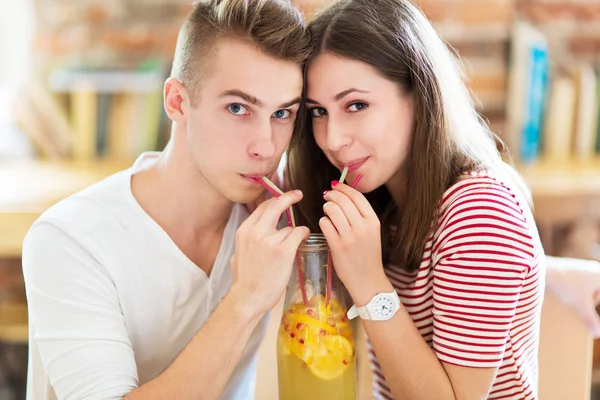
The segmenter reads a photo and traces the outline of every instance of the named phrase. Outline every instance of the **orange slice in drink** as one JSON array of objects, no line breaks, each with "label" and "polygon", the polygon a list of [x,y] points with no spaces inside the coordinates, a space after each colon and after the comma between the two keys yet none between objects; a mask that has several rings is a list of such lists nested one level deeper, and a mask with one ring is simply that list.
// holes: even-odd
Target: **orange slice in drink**
[{"label": "orange slice in drink", "polygon": [[336,335],[322,337],[319,344],[311,355],[311,359],[307,363],[309,370],[317,377],[324,380],[332,380],[337,378],[343,374],[353,360],[354,354],[353,344],[343,336]]}]

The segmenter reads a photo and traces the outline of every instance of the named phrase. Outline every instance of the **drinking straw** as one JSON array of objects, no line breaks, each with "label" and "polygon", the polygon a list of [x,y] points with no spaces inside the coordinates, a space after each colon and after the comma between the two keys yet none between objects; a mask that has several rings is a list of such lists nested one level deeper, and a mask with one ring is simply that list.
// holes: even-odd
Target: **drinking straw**
[{"label": "drinking straw", "polygon": [[[260,183],[265,187],[273,194],[277,197],[283,195],[283,191],[279,188],[271,181],[267,177],[263,176]],[[288,219],[288,223],[292,224],[289,226],[296,227],[293,209],[291,205],[287,211],[286,209],[286,215]],[[263,185],[266,184],[267,186]]]},{"label": "drinking straw", "polygon": [[[297,252],[296,254],[296,260],[298,273],[298,277],[303,299],[305,306],[308,306],[308,298],[305,286],[305,277],[304,273],[301,268],[301,261]],[[255,181],[260,184],[271,193],[276,197],[283,195],[283,191],[279,188],[265,176],[261,178],[254,178]],[[288,221],[288,225],[293,228],[295,227],[295,221],[292,207],[291,206],[286,210],[286,214]]]},{"label": "drinking straw", "polygon": [[329,307],[330,299],[331,299],[332,285],[332,267],[333,267],[331,254],[330,251],[328,255],[327,275],[327,279],[326,300],[326,307]]},{"label": "drinking straw", "polygon": [[345,166],[342,172],[341,176],[339,180],[340,183],[344,183],[344,181],[348,172],[348,166]]},{"label": "drinking straw", "polygon": [[[332,289],[332,271],[333,265],[331,255],[331,253],[329,253],[328,260],[327,275],[326,298],[326,305],[328,308],[330,300]],[[348,172],[348,166],[345,166],[342,172],[341,176],[339,180],[340,183],[344,183],[344,181]]]},{"label": "drinking straw", "polygon": [[362,178],[363,176],[364,175],[359,173],[357,177],[354,180],[351,185],[352,189],[353,187],[354,189]]}]

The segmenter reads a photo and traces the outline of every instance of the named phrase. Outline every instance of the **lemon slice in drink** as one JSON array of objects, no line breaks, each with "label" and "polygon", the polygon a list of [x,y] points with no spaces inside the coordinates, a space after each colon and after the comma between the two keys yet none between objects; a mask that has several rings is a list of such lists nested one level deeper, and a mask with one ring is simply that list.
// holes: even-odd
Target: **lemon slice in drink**
[{"label": "lemon slice in drink", "polygon": [[295,327],[300,328],[299,324],[304,325],[319,332],[322,330],[329,334],[337,334],[337,330],[326,322],[312,317],[307,315],[301,314],[295,314],[292,318]]},{"label": "lemon slice in drink", "polygon": [[316,295],[311,298],[309,303],[309,307],[316,311],[320,315],[333,315],[336,317],[340,316],[340,317],[344,314],[344,310],[342,306],[337,299],[333,298],[330,299],[329,305],[327,305],[326,297],[322,295]]},{"label": "lemon slice in drink", "polygon": [[353,360],[354,354],[353,346],[349,340],[342,336],[336,335],[326,336],[321,338],[319,345],[315,348],[311,358],[307,365],[310,371],[319,378],[325,380],[332,380],[337,378],[343,374]]}]

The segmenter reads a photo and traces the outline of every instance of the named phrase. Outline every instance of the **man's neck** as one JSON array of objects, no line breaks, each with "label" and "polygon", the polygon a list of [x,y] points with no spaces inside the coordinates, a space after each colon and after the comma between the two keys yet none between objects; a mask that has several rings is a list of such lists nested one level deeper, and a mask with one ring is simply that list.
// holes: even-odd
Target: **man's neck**
[{"label": "man's neck", "polygon": [[[188,257],[208,274],[218,251],[223,232],[231,213],[234,204],[217,192],[199,171],[184,143],[174,143],[174,137],[154,165],[133,175],[131,185],[132,193],[141,206],[163,229]],[[201,248],[207,257],[199,255]]]}]

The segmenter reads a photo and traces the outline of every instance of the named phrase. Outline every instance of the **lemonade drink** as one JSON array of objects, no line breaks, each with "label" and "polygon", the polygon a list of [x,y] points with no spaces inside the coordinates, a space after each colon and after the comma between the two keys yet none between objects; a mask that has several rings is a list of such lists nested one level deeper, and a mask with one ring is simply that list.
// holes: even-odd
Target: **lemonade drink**
[{"label": "lemonade drink", "polygon": [[334,399],[356,400],[356,366],[353,335],[351,326],[346,316],[346,309],[335,299],[330,299],[328,306],[325,296],[314,295],[307,306],[302,302],[291,305],[284,311],[278,335],[278,343],[277,347],[279,375],[279,400]]}]

